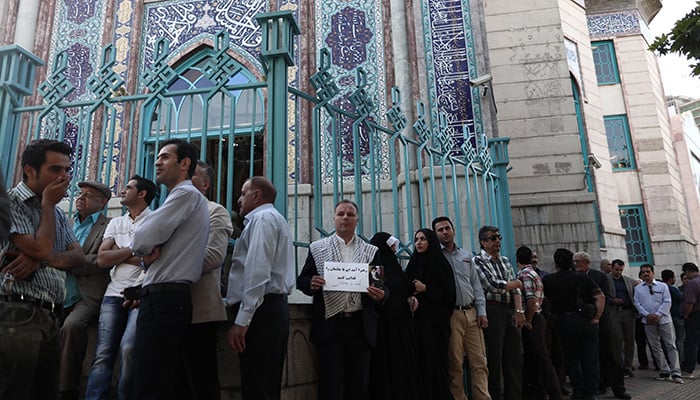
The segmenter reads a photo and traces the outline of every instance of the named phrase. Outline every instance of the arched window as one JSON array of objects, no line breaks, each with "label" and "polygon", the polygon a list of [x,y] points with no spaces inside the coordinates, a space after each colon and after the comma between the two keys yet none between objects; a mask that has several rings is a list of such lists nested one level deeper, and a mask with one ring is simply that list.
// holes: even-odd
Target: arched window
[{"label": "arched window", "polygon": [[264,98],[260,88],[265,86],[258,82],[252,73],[239,64],[235,64],[225,85],[217,91],[215,83],[208,78],[207,71],[217,67],[212,61],[213,50],[206,48],[177,63],[174,68],[177,74],[162,97],[147,110],[146,115],[151,115],[151,125],[145,138],[146,154],[146,174],[152,174],[158,143],[170,139],[182,139],[190,141],[201,149],[200,158],[210,164],[217,172],[210,199],[225,205],[229,210],[237,208],[236,203],[243,181],[250,176],[263,174],[263,160]]}]

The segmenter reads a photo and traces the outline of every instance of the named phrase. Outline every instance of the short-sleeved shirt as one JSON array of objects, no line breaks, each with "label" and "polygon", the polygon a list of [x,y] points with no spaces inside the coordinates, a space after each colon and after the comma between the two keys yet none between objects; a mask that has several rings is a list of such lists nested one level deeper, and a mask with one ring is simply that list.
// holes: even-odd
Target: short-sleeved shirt
[{"label": "short-sleeved shirt", "polygon": [[690,313],[700,312],[700,274],[687,282],[684,286],[683,297],[683,302],[692,304],[693,306]]},{"label": "short-sleeved shirt", "polygon": [[[62,304],[65,296],[65,281],[66,275],[64,271],[49,266],[41,267],[26,280],[15,280],[8,292],[5,288],[0,288],[0,294],[12,294],[23,295],[45,301]],[[34,235],[39,226],[41,218],[41,199],[22,181],[9,192],[12,220],[9,234],[26,235]],[[77,242],[64,211],[55,206],[56,239],[53,248],[54,253],[64,252],[71,245]],[[0,263],[4,263],[5,253],[16,248],[9,239],[0,241]]]},{"label": "short-sleeved shirt", "polygon": [[[147,207],[133,220],[128,213],[120,217],[111,219],[107,227],[103,236],[103,240],[112,239],[119,248],[129,247],[133,239],[134,231],[138,224],[152,211]],[[139,266],[126,263],[122,263],[113,267],[110,271],[110,282],[106,290],[105,296],[115,296],[122,297],[121,293],[124,288],[137,285],[142,284],[144,277],[143,269]]]},{"label": "short-sleeved shirt", "polygon": [[592,303],[595,295],[603,293],[592,279],[585,274],[568,270],[564,270],[548,275],[542,279],[544,288],[544,295],[549,301],[555,314],[560,314],[577,311],[578,307],[577,300],[579,296],[584,303]]},{"label": "short-sleeved shirt", "polygon": [[529,265],[528,265],[520,270],[517,275],[518,279],[522,282],[523,286],[522,290],[523,296],[526,300],[534,299],[536,300],[535,313],[541,313],[541,306],[544,294],[543,293],[543,286],[542,281],[538,273]]}]

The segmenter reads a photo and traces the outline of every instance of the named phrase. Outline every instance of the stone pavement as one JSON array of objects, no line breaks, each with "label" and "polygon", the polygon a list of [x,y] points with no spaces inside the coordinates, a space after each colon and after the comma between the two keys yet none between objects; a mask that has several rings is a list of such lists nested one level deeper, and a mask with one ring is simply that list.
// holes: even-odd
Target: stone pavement
[{"label": "stone pavement", "polygon": [[[700,379],[684,379],[684,384],[678,384],[668,381],[658,381],[653,378],[658,376],[658,371],[653,370],[634,370],[634,377],[625,379],[625,384],[627,391],[632,397],[633,400],[700,400]],[[600,400],[607,399],[615,399],[610,390],[606,395],[599,395]]]}]

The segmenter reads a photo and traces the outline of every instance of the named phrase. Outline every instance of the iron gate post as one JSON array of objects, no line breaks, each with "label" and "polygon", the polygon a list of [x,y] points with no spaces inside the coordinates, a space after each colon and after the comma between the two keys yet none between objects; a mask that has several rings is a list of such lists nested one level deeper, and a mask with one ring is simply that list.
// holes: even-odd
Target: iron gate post
[{"label": "iron gate post", "polygon": [[494,171],[497,179],[496,200],[497,207],[496,212],[497,224],[503,237],[501,249],[501,254],[506,256],[511,260],[511,264],[517,269],[515,262],[515,242],[512,215],[510,204],[510,196],[507,176],[509,160],[508,145],[510,138],[505,137],[501,138],[493,138],[488,141],[489,151],[492,156],[494,167]]},{"label": "iron gate post", "polygon": [[290,66],[294,65],[294,38],[300,31],[291,11],[279,11],[275,12],[258,14],[256,18],[262,29],[261,58],[267,73],[268,96],[266,174],[277,190],[278,194],[274,205],[286,218],[287,214],[288,192],[288,115],[290,111],[288,105],[288,80],[287,71]]},{"label": "iron gate post", "polygon": [[17,154],[17,147],[21,136],[18,131],[20,124],[20,113],[15,113],[14,109],[21,106],[24,98],[32,93],[33,89],[36,68],[45,64],[42,60],[18,45],[0,47],[0,152],[6,156],[0,159],[0,168],[5,177],[5,181],[8,187],[12,187],[16,158],[9,155]]}]

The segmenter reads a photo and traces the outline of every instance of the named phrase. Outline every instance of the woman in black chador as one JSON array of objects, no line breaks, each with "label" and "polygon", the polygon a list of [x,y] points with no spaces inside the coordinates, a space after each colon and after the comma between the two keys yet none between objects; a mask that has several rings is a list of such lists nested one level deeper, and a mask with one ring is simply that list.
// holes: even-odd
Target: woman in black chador
[{"label": "woman in black chador", "polygon": [[426,398],[419,369],[417,344],[414,330],[412,309],[419,304],[413,294],[413,285],[402,269],[395,254],[398,240],[387,233],[381,232],[373,236],[370,243],[378,247],[384,272],[383,281],[388,290],[389,295],[379,312],[376,347],[373,352],[371,369],[370,390],[372,400],[421,400]]},{"label": "woman in black chador", "polygon": [[449,389],[447,366],[448,343],[450,332],[450,319],[455,303],[455,285],[453,272],[449,263],[442,253],[440,244],[435,233],[429,229],[419,229],[414,236],[415,250],[410,259],[406,272],[409,279],[413,282],[416,296],[419,302],[419,307],[415,313],[415,326],[419,352],[420,368],[426,390],[431,399],[453,399]]}]

